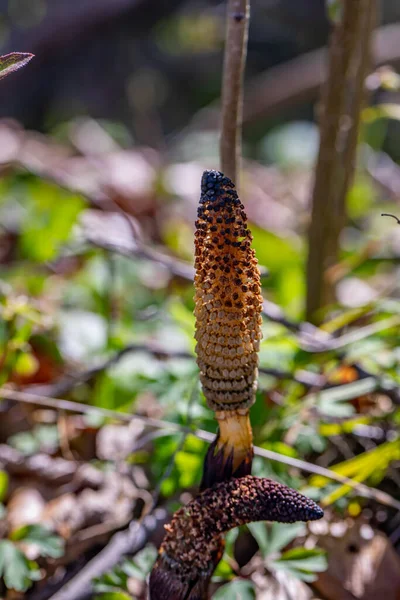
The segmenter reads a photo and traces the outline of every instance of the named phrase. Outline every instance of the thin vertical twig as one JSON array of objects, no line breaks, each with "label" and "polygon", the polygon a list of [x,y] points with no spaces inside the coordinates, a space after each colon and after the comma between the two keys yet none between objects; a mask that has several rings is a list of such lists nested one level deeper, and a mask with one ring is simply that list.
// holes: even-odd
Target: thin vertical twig
[{"label": "thin vertical twig", "polygon": [[222,110],[221,121],[220,154],[221,170],[227,176],[238,186],[238,178],[240,170],[241,154],[241,141],[243,98],[243,79],[246,60],[248,34],[250,14],[250,0],[228,0],[227,13],[226,38],[222,85]]},{"label": "thin vertical twig", "polygon": [[308,320],[315,320],[317,311],[334,300],[334,288],[327,275],[327,270],[337,262],[339,253],[339,238],[346,221],[346,196],[353,179],[361,111],[365,100],[365,80],[370,64],[370,50],[372,33],[376,20],[377,0],[347,0],[342,3],[343,13],[340,21],[335,26],[330,41],[328,77],[322,93],[320,123],[320,145],[316,168],[312,202],[312,218],[309,231],[309,252],[307,268],[307,302],[306,311]]}]

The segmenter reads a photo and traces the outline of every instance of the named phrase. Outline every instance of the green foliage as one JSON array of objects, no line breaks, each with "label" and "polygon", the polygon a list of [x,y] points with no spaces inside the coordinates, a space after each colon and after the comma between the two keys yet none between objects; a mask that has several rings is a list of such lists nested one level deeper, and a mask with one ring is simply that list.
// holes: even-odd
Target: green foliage
[{"label": "green foliage", "polygon": [[308,549],[298,547],[300,548],[293,548],[283,553],[278,559],[271,562],[271,568],[278,570],[284,570],[299,579],[308,582],[314,582],[317,578],[317,573],[325,571],[327,568],[327,559],[324,551],[316,549]]},{"label": "green foliage", "polygon": [[[360,454],[351,459],[345,461],[332,467],[333,471],[344,477],[350,478],[354,481],[359,482],[363,482],[369,480],[377,485],[385,475],[391,463],[400,459],[400,440],[397,436],[395,440],[382,444],[374,449]],[[332,491],[325,495],[323,499],[326,504],[332,504],[340,499],[352,490],[352,486],[347,484],[331,486],[329,486]],[[311,486],[318,488],[324,488],[329,482],[323,477],[315,476],[311,478]]]},{"label": "green foliage", "polygon": [[265,558],[270,555],[273,555],[279,552],[297,537],[305,534],[305,525],[302,523],[286,525],[288,524],[273,523],[268,526],[264,523],[253,523],[248,525],[248,528],[260,547],[261,554]]},{"label": "green foliage", "polygon": [[9,539],[0,540],[0,578],[3,578],[6,588],[24,592],[31,587],[32,583],[39,580],[42,576],[36,561],[29,560],[22,549],[18,546],[22,543],[27,544],[33,544],[38,549],[41,556],[45,557],[58,558],[63,555],[64,549],[62,540],[59,536],[55,535],[40,525],[25,526],[13,531]]},{"label": "green foliage", "polygon": [[95,597],[96,599],[97,600],[131,600],[131,596],[123,592],[118,591],[116,592],[108,592]]},{"label": "green foliage", "polygon": [[255,600],[256,596],[255,586],[254,586],[253,582],[245,580],[239,578],[223,586],[212,596],[213,600],[226,600],[230,599],[235,600]]},{"label": "green foliage", "polygon": [[52,184],[34,180],[26,186],[27,199],[26,204],[26,212],[21,226],[20,249],[22,257],[41,263],[55,258],[61,247],[68,239],[74,224],[78,215],[83,208],[85,203],[81,197],[64,190]]},{"label": "green foliage", "polygon": [[41,576],[37,563],[33,561],[28,560],[21,550],[9,540],[0,540],[0,577],[2,577],[7,588],[18,591],[25,592],[31,586],[33,582],[39,580]]},{"label": "green foliage", "polygon": [[4,500],[7,493],[9,480],[8,474],[4,471],[0,469],[0,503]]},{"label": "green foliage", "polygon": [[98,596],[99,600],[128,600],[132,597],[127,594],[128,590],[128,580],[131,578],[143,582],[149,573],[156,558],[157,552],[156,548],[149,543],[145,548],[136,554],[133,559],[127,559],[117,566],[110,572],[105,574],[94,581],[94,589]]},{"label": "green foliage", "polygon": [[341,21],[343,7],[342,6],[342,0],[326,0],[327,10],[328,16],[330,20],[334,23],[337,23]]},{"label": "green foliage", "polygon": [[254,523],[248,525],[248,528],[258,543],[261,553],[267,565],[270,570],[285,570],[295,577],[304,581],[311,582],[316,579],[316,573],[326,570],[327,566],[327,560],[324,552],[318,549],[307,549],[303,547],[297,547],[284,551],[284,548],[295,539],[305,534],[306,528],[303,523],[290,525],[274,523],[269,526],[264,523]]},{"label": "green foliage", "polygon": [[41,525],[37,524],[33,525],[28,525],[13,531],[9,539],[15,542],[21,542],[33,544],[39,549],[41,556],[45,556],[53,558],[58,558],[63,555],[64,549],[63,541],[59,536],[54,534]]}]

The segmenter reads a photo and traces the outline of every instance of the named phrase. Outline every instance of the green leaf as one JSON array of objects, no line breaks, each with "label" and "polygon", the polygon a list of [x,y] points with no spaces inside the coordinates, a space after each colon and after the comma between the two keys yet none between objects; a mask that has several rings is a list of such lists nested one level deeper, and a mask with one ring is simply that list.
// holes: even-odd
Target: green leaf
[{"label": "green leaf", "polygon": [[12,533],[11,538],[14,541],[21,541],[34,544],[39,547],[42,556],[47,556],[53,558],[58,558],[62,556],[64,552],[64,543],[61,537],[54,534],[41,525],[36,524],[34,525],[27,525],[16,530]]},{"label": "green leaf", "polygon": [[293,548],[283,553],[278,562],[290,561],[291,565],[299,569],[303,569],[315,572],[323,572],[327,567],[326,555],[324,551],[317,549],[309,549],[302,547],[296,547],[298,548]]},{"label": "green leaf", "polygon": [[176,298],[171,298],[168,304],[169,312],[172,318],[180,328],[182,334],[186,334],[188,344],[193,352],[196,344],[194,339],[195,319],[193,314],[183,303],[180,299]]},{"label": "green leaf", "polygon": [[225,541],[225,553],[228,557],[233,558],[234,556],[234,549],[236,541],[239,535],[239,528],[234,528],[226,534]]},{"label": "green leaf", "polygon": [[132,596],[129,595],[123,592],[116,591],[118,592],[108,592],[95,597],[95,600],[132,600]]},{"label": "green leaf", "polygon": [[0,577],[3,577],[5,585],[9,589],[14,589],[18,591],[24,592],[31,586],[32,582],[40,579],[40,573],[36,563],[28,560],[24,554],[9,540],[2,540],[0,543]]},{"label": "green leaf", "polygon": [[14,372],[21,376],[30,376],[37,372],[38,368],[38,361],[35,357],[33,353],[29,352],[22,352],[16,357],[14,368]]},{"label": "green leaf", "polygon": [[[398,439],[386,443],[336,465],[331,468],[334,472],[358,482],[363,482],[374,476],[379,478],[383,477],[390,463],[400,458],[400,440]],[[334,489],[334,491],[324,498],[324,504],[331,504],[353,490],[351,485],[344,484]],[[313,476],[310,481],[310,485],[317,488],[321,488],[327,486],[329,482],[325,477],[317,476]]]},{"label": "green leaf", "polygon": [[0,79],[1,79],[18,70],[27,65],[34,56],[32,53],[13,52],[8,54],[0,56]]},{"label": "green leaf", "polygon": [[254,523],[249,523],[247,526],[250,532],[257,542],[262,556],[265,557],[269,554],[269,537],[267,531],[265,522],[256,522]]},{"label": "green leaf", "polygon": [[303,251],[303,247],[299,238],[294,237],[280,237],[273,233],[260,228],[252,224],[251,229],[253,236],[253,245],[256,251],[257,258],[261,265],[267,265],[272,275],[280,275],[283,269],[297,265],[302,265]]},{"label": "green leaf", "polygon": [[220,581],[225,582],[233,579],[234,575],[231,564],[223,558],[218,564],[216,569],[214,572],[213,577],[214,581]]},{"label": "green leaf", "polygon": [[332,23],[336,24],[340,22],[342,17],[342,0],[327,0],[327,10],[328,16]]},{"label": "green leaf", "polygon": [[[391,442],[387,442],[373,449],[363,453],[332,468],[336,472],[346,477],[351,477],[353,481],[360,482],[360,483],[370,479],[372,484],[377,485],[384,476],[391,462],[400,459],[400,440],[398,439]],[[340,486],[323,498],[323,503],[327,505],[332,504],[353,490],[352,486],[344,484]]]},{"label": "green leaf", "polygon": [[[263,557],[269,556],[281,551],[284,548],[297,537],[303,535],[305,531],[305,527],[303,523],[290,524],[274,523],[268,526],[260,523],[254,523],[248,526],[252,534],[255,538],[260,547]],[[254,527],[254,525],[264,525],[265,534],[263,533],[261,528]]]},{"label": "green leaf", "polygon": [[0,502],[2,502],[5,498],[8,488],[8,481],[9,481],[7,473],[4,471],[0,470]]},{"label": "green leaf", "polygon": [[278,559],[271,563],[271,568],[278,570],[286,570],[299,579],[309,582],[315,581],[316,577],[315,573],[326,571],[327,565],[327,559],[324,551],[317,549],[307,549],[302,547],[300,548],[295,548],[287,551]]},{"label": "green leaf", "polygon": [[386,119],[400,120],[400,106],[397,104],[391,104],[380,104],[373,106],[367,108],[363,110],[362,117],[364,122],[369,124],[379,119]]},{"label": "green leaf", "polygon": [[212,597],[213,600],[255,600],[256,596],[254,585],[251,581],[246,580],[242,579],[235,579],[235,580],[221,587]]},{"label": "green leaf", "polygon": [[23,257],[39,262],[44,262],[54,259],[62,244],[66,242],[70,235],[72,227],[76,222],[78,214],[84,207],[85,203],[81,197],[64,190],[50,183],[37,180],[27,187],[26,214],[21,227],[20,246]]},{"label": "green leaf", "polygon": [[186,488],[190,487],[196,483],[200,476],[202,470],[203,460],[202,454],[197,454],[181,451],[175,455],[175,463],[176,467],[179,472],[179,482],[182,488]]},{"label": "green leaf", "polygon": [[[347,195],[347,204],[348,214],[350,219],[356,219],[363,218],[369,211],[374,201],[375,193],[376,193],[373,188],[369,179],[359,176],[351,187]],[[364,307],[358,307],[344,312],[342,318],[346,319],[348,315],[351,319],[352,313],[355,314],[368,310],[368,306]],[[339,315],[339,320],[341,316]]]},{"label": "green leaf", "polygon": [[134,577],[140,580],[144,580],[150,572],[157,556],[157,548],[149,543],[145,548],[135,555],[134,560],[126,560],[121,566],[121,570],[129,577]]}]

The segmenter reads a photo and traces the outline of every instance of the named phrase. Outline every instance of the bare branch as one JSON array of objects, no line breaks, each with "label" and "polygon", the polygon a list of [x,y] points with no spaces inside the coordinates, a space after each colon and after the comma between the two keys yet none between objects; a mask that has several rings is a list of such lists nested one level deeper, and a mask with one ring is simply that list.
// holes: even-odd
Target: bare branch
[{"label": "bare branch", "polygon": [[394,215],[392,214],[386,213],[382,213],[381,216],[387,216],[393,218],[397,221],[398,224],[400,224],[400,219]]},{"label": "bare branch", "polygon": [[329,70],[328,79],[322,93],[321,128],[320,146],[316,169],[312,203],[312,217],[309,233],[309,253],[307,269],[307,318],[311,320],[316,318],[316,311],[332,302],[334,298],[333,284],[326,277],[327,269],[337,262],[339,250],[339,237],[346,220],[345,199],[353,176],[360,112],[363,105],[365,76],[369,67],[369,51],[373,26],[375,21],[375,12],[376,0],[353,0],[343,3],[343,19],[334,27],[329,50]]},{"label": "bare branch", "polygon": [[117,533],[113,536],[108,544],[82,569],[77,574],[72,580],[67,583],[57,592],[51,596],[49,600],[81,600],[90,596],[92,591],[92,580],[113,568],[116,563],[126,554],[134,554],[144,547],[149,539],[151,533],[155,530],[159,523],[165,520],[166,513],[164,509],[157,509],[154,513],[147,516],[142,522],[132,521],[127,529]]},{"label": "bare branch", "polygon": [[[193,429],[170,422],[138,415],[133,415],[76,402],[42,396],[18,391],[2,387],[0,391],[0,397],[34,405],[49,407],[53,409],[85,414],[93,414],[126,422],[138,419],[150,426],[155,428],[169,430],[177,433],[182,432],[189,433],[208,443],[213,442],[215,435],[202,429]],[[349,485],[359,496],[377,501],[381,504],[400,510],[400,502],[383,491],[375,489],[342,476],[332,470],[298,459],[283,455],[276,452],[258,447],[254,447],[255,455],[274,461],[288,465],[306,472],[322,476],[330,480]]]},{"label": "bare branch", "polygon": [[248,33],[250,13],[250,0],[228,0],[226,39],[222,87],[222,113],[220,147],[221,167],[222,172],[238,186],[238,177],[240,169],[241,151],[241,138],[243,103],[243,78],[246,59]]}]

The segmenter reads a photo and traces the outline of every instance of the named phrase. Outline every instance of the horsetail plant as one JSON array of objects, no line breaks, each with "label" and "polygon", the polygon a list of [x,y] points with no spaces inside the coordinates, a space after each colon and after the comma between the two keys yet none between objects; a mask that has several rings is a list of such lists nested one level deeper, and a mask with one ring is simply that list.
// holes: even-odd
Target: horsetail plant
[{"label": "horsetail plant", "polygon": [[195,235],[195,284],[196,350],[201,382],[206,400],[210,408],[214,410],[219,427],[216,440],[211,444],[205,462],[202,489],[234,476],[238,477],[250,474],[253,454],[252,433],[249,417],[249,409],[255,401],[258,372],[258,353],[261,336],[261,317],[262,303],[260,276],[254,251],[251,247],[252,236],[247,226],[247,218],[232,181],[218,171],[206,171],[203,175],[201,185],[201,196]]},{"label": "horsetail plant", "polygon": [[149,583],[150,600],[203,600],[208,598],[208,586],[216,564],[221,557],[221,535],[235,527],[256,521],[266,520],[287,523],[320,519],[324,512],[310,499],[284,485],[268,479],[250,476],[235,478],[218,484],[204,491],[188,504],[177,511],[170,524],[165,526],[167,532],[160,549],[158,558],[151,573]]},{"label": "horsetail plant", "polygon": [[288,523],[319,519],[324,513],[314,502],[280,483],[250,476],[253,450],[249,409],[255,400],[258,371],[258,353],[261,336],[261,319],[262,299],[260,285],[260,277],[244,210],[231,180],[218,171],[205,171],[202,178],[200,203],[195,236],[195,284],[196,350],[201,382],[207,403],[215,412],[219,427],[215,441],[210,445],[204,464],[202,492],[187,505],[178,510],[169,524],[149,581],[150,600],[203,600],[208,598],[208,587],[213,571],[222,557],[224,548],[223,534],[234,527],[255,521],[267,520]]}]

